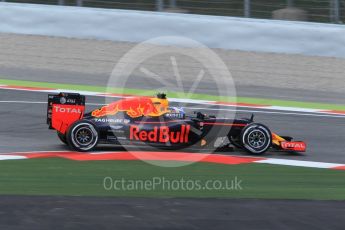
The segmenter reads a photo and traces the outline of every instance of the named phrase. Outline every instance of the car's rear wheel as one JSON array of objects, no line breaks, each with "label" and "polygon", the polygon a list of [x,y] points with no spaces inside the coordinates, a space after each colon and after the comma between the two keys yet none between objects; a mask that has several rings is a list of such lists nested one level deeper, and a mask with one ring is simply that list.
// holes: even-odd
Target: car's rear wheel
[{"label": "car's rear wheel", "polygon": [[68,144],[66,139],[66,135],[61,133],[58,131],[57,130],[57,135],[61,142],[65,144]]},{"label": "car's rear wheel", "polygon": [[272,135],[270,130],[265,126],[261,124],[257,123],[252,123],[247,126],[242,130],[241,135],[241,140],[243,148],[247,151],[252,154],[259,155],[263,154],[271,147],[272,139]]},{"label": "car's rear wheel", "polygon": [[98,132],[96,128],[91,122],[84,120],[80,120],[71,125],[66,135],[66,138],[69,145],[71,147],[75,150],[83,152],[90,151],[91,151],[97,146],[99,138],[99,136]]}]

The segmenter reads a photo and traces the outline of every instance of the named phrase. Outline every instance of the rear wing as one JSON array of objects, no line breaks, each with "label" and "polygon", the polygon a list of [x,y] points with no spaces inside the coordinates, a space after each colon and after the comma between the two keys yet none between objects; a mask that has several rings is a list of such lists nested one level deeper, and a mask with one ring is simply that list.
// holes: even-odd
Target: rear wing
[{"label": "rear wing", "polygon": [[66,93],[62,92],[58,94],[48,94],[47,119],[47,123],[50,129],[54,129],[58,131],[63,134],[65,134],[69,126],[74,122],[83,118],[84,113],[85,109],[85,96],[75,93]]}]

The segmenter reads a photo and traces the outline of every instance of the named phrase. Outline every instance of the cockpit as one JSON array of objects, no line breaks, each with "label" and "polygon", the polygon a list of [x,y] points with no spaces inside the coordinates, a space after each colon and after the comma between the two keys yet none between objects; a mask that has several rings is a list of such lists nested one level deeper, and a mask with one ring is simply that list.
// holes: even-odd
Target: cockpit
[{"label": "cockpit", "polygon": [[166,96],[166,94],[162,93],[158,93],[156,97],[155,98],[151,98],[153,104],[156,110],[160,112],[158,113],[162,115],[165,117],[175,119],[185,119],[185,113],[182,107],[169,107],[169,102]]}]

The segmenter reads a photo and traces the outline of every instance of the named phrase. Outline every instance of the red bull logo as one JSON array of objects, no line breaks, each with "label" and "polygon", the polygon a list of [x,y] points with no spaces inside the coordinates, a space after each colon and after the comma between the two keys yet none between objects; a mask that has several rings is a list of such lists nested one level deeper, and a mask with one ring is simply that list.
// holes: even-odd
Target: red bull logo
[{"label": "red bull logo", "polygon": [[144,97],[140,97],[136,98],[133,98],[121,100],[102,107],[102,108],[95,110],[92,112],[92,116],[97,117],[101,117],[109,115],[114,115],[120,111],[126,112],[130,117],[134,118],[144,116],[158,116],[162,115],[165,111],[160,111],[160,110],[156,108],[151,99],[152,98]]},{"label": "red bull logo", "polygon": [[188,143],[189,139],[190,125],[181,125],[181,127],[180,131],[170,131],[169,127],[167,126],[154,127],[152,131],[141,130],[138,126],[133,125],[131,126],[130,127],[130,140],[139,140],[144,142],[147,141],[153,142],[168,143],[168,142],[173,143]]}]

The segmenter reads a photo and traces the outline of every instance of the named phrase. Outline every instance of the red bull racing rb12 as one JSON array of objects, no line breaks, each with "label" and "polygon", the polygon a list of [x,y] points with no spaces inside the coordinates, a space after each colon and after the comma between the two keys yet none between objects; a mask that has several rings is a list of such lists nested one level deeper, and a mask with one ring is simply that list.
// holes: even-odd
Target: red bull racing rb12
[{"label": "red bull racing rb12", "polygon": [[169,102],[165,94],[159,94],[155,97],[131,97],[116,101],[85,114],[85,96],[73,93],[60,93],[55,95],[48,95],[47,122],[50,129],[55,129],[61,141],[77,151],[92,151],[100,144],[111,144],[119,146],[149,146],[164,149],[179,149],[192,147],[204,148],[216,146],[217,139],[228,139],[218,144],[217,149],[229,149],[238,148],[243,149],[252,154],[259,155],[264,153],[271,148],[294,152],[306,152],[306,144],[301,141],[292,141],[292,137],[284,137],[271,132],[267,126],[253,121],[253,117],[246,119],[235,119],[217,118],[197,111],[192,115],[186,115],[181,108],[169,107]]}]

